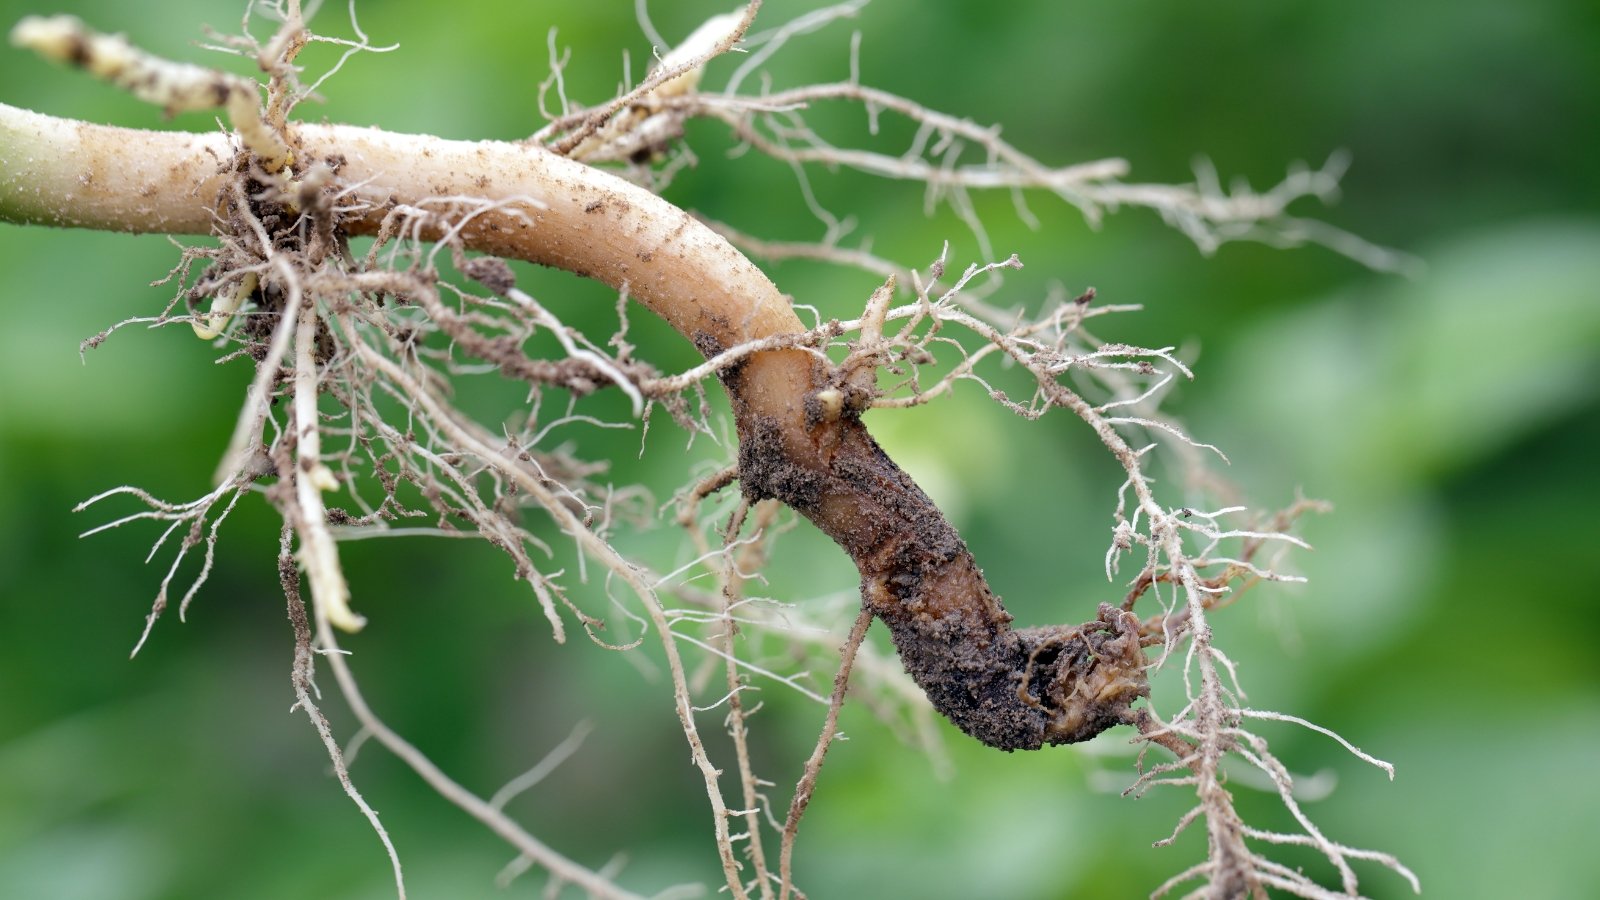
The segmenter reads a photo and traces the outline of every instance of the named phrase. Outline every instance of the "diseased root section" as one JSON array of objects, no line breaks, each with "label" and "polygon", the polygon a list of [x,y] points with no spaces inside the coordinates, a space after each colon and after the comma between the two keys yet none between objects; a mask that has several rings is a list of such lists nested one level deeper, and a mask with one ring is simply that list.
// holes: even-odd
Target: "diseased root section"
[{"label": "diseased root section", "polygon": [[[1086,740],[1123,721],[1130,703],[1149,692],[1136,617],[1106,605],[1096,621],[1077,627],[1056,626],[1014,631],[1011,617],[987,585],[964,542],[924,492],[873,441],[853,409],[829,416],[816,397],[831,390],[825,368],[792,351],[772,351],[724,374],[740,431],[740,485],[749,500],[778,499],[802,513],[842,546],[861,571],[863,604],[888,626],[905,667],[938,710],[969,735],[993,747],[1011,751]],[[770,370],[805,366],[815,390],[784,402],[775,385],[787,382]]]},{"label": "diseased root section", "polygon": [[1040,689],[1042,702],[1048,702],[1054,714],[1046,733],[1047,743],[1069,743],[1085,740],[1116,724],[1123,724],[1131,714],[1130,703],[1150,693],[1145,671],[1147,662],[1138,639],[1138,620],[1108,604],[1101,604],[1098,619],[1075,628],[1049,627],[1018,632],[1025,646],[1030,647],[1029,662],[1019,694],[1026,700],[1031,682],[1044,679]]},{"label": "diseased root section", "polygon": [[903,663],[937,708],[966,733],[988,745],[1005,750],[1033,750],[1045,745],[1085,741],[1126,720],[1131,702],[1150,693],[1132,617],[1103,604],[1101,618],[1077,627],[1055,626],[1016,630],[988,623],[968,609],[936,615],[914,610],[920,603],[893,600],[887,605],[872,606],[889,626]]}]

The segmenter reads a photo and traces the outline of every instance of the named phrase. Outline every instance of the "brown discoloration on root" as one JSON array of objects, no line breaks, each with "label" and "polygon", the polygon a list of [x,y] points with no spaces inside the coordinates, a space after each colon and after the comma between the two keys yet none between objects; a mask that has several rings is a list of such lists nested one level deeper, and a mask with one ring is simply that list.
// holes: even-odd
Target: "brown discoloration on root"
[{"label": "brown discoloration on root", "polygon": [[752,502],[770,498],[776,499],[814,519],[825,498],[828,485],[824,474],[792,460],[786,446],[786,436],[781,426],[772,418],[756,416],[741,430],[738,466],[742,491]]},{"label": "brown discoloration on root", "polygon": [[851,556],[861,573],[863,603],[888,626],[904,665],[938,710],[969,735],[991,746],[1010,751],[1085,740],[1127,719],[1130,704],[1148,692],[1136,618],[1106,604],[1095,621],[1077,627],[1055,626],[1014,631],[1011,617],[987,585],[967,547],[931,501],[871,438],[854,410],[823,416],[816,396],[829,382],[824,367],[808,356],[780,351],[753,356],[743,377],[727,380],[740,434],[739,476],[742,490],[750,500],[777,498],[809,518]]}]

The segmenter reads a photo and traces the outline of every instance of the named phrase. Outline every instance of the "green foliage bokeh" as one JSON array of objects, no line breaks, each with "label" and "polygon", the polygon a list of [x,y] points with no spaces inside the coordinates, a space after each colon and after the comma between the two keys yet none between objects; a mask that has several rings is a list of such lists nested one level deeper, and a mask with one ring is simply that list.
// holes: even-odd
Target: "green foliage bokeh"
[{"label": "green foliage bokeh", "polygon": [[[1600,785],[1589,764],[1600,741],[1600,656],[1594,649],[1600,563],[1590,547],[1600,396],[1600,14],[1587,0],[1256,3],[880,3],[793,44],[778,61],[779,86],[846,77],[850,28],[862,30],[862,81],[1004,129],[1012,143],[1050,163],[1123,155],[1141,181],[1187,181],[1196,154],[1261,189],[1290,163],[1347,148],[1355,159],[1338,206],[1299,210],[1426,261],[1417,279],[1375,274],[1325,250],[1229,245],[1209,259],[1147,212],[1122,211],[1096,230],[1047,197],[1031,202],[1043,227],[1029,231],[1003,194],[978,200],[996,252],[1025,260],[1001,299],[1034,303],[1052,281],[1146,309],[1107,326],[1119,339],[1198,347],[1197,376],[1170,408],[1234,460],[1227,472],[1263,508],[1305,491],[1338,507],[1307,524],[1306,587],[1259,589],[1214,622],[1254,705],[1311,718],[1398,766],[1393,784],[1318,735],[1284,726],[1265,729],[1282,759],[1331,793],[1306,805],[1331,838],[1400,855],[1434,897],[1600,896]],[[388,897],[393,891],[378,842],[331,778],[316,735],[290,709],[290,635],[273,575],[276,521],[259,497],[245,501],[224,532],[216,571],[182,625],[170,611],[137,659],[127,659],[169,555],[141,564],[155,530],[147,525],[77,540],[112,512],[69,513],[80,499],[125,482],[177,500],[204,492],[250,374],[180,330],[126,330],[79,362],[78,342],[125,316],[153,314],[171,290],[150,286],[177,258],[164,239],[0,227],[0,896],[36,898]],[[404,539],[347,545],[357,606],[373,623],[348,644],[376,708],[469,787],[488,794],[588,720],[596,726],[584,752],[511,808],[535,833],[589,866],[624,852],[623,884],[641,890],[716,877],[707,812],[662,681],[579,639],[559,647],[506,561],[487,548]],[[1001,756],[949,732],[950,778],[859,710],[851,710],[801,834],[799,879],[814,897],[1140,897],[1205,853],[1199,833],[1152,851],[1187,804],[1181,792],[1120,799],[1133,766],[1116,731],[1079,750]],[[1074,420],[1018,421],[971,389],[929,409],[876,417],[873,430],[945,507],[1022,623],[1081,620],[1118,591],[1100,572],[1118,474]],[[302,115],[457,137],[518,138],[536,129],[549,27],[574,51],[567,84],[580,101],[609,97],[626,47],[637,73],[649,55],[628,3],[368,1],[359,8],[365,31],[397,52],[354,58]],[[496,889],[493,875],[512,852],[376,747],[366,748],[353,774],[397,841],[414,897],[538,896],[542,875]],[[814,241],[823,233],[784,166],[727,156],[716,128],[696,128],[699,163],[667,192],[672,200],[765,237]],[[978,246],[953,216],[925,217],[916,187],[818,171],[811,179],[824,206],[854,216],[880,254],[922,265],[949,239],[955,265],[975,260]],[[200,25],[235,30],[240,3],[0,2],[0,20],[66,10],[168,56],[204,61]],[[170,122],[114,90],[9,49],[0,53],[0,101],[51,113],[145,127],[213,128],[201,114]],[[582,437],[663,500],[719,447],[685,438],[660,419],[641,459],[636,435]],[[790,600],[852,589],[855,576],[843,554],[804,529],[785,538],[765,591]],[[785,800],[821,711],[769,691],[756,753]],[[849,315],[874,286],[858,274],[791,264],[770,269],[782,288],[828,315]],[[594,286],[523,270],[536,294],[601,335],[611,324],[610,295]],[[636,340],[665,365],[693,356],[668,330],[635,314]],[[724,5],[656,3],[657,27],[676,38]],[[1287,827],[1273,799],[1238,785],[1245,817]],[[641,552],[671,558],[678,538],[667,529],[627,539]],[[1377,898],[1409,894],[1398,878],[1367,867],[1362,889]],[[771,0],[762,21],[784,21],[804,4]],[[333,3],[314,25],[347,33]]]}]

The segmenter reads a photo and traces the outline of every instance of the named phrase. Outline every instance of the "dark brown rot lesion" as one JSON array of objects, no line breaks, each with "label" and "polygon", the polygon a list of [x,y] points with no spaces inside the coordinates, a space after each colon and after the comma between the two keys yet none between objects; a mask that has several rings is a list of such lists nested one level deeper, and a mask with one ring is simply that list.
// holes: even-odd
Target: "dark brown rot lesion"
[{"label": "dark brown rot lesion", "polygon": [[779,361],[758,353],[741,373],[723,379],[732,397],[740,439],[739,476],[742,490],[750,500],[777,498],[811,520],[850,555],[860,572],[863,604],[888,627],[903,664],[934,705],[961,730],[985,744],[1009,751],[1087,740],[1114,725],[1132,721],[1131,705],[1149,692],[1138,621],[1131,613],[1103,604],[1096,619],[1081,625],[1016,629],[1002,603],[989,588],[966,545],[930,499],[875,443],[860,420],[860,404],[830,402],[833,385],[827,367],[807,357],[800,378],[757,377],[766,367],[803,365],[798,356]]}]

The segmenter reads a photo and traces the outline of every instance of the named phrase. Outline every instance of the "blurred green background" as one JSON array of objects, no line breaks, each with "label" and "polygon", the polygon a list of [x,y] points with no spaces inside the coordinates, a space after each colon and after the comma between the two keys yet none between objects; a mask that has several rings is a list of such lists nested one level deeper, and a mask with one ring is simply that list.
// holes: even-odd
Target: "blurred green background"
[{"label": "blurred green background", "polygon": [[[1010,141],[1049,163],[1124,155],[1141,181],[1184,181],[1197,154],[1264,189],[1291,163],[1347,148],[1355,159],[1338,206],[1297,209],[1426,261],[1417,279],[1371,273],[1325,250],[1229,245],[1209,260],[1149,212],[1123,211],[1097,231],[1047,197],[1031,204],[1043,227],[1029,231],[1002,194],[978,200],[996,250],[1025,260],[998,301],[1035,304],[1052,282],[1146,309],[1100,328],[1106,336],[1192,351],[1198,374],[1169,407],[1234,460],[1227,472],[1261,508],[1285,503],[1299,488],[1338,507],[1304,528],[1317,552],[1296,558],[1309,585],[1257,590],[1214,622],[1254,706],[1307,716],[1397,765],[1393,784],[1318,735],[1288,726],[1264,728],[1277,753],[1314,788],[1305,808],[1332,839],[1398,854],[1434,897],[1600,897],[1599,654],[1595,649],[1600,556],[1592,548],[1600,399],[1600,8],[1590,0],[1238,3],[879,2],[851,21],[794,42],[773,67],[778,87],[846,77],[851,28],[862,30],[862,80],[955,114],[1002,124]],[[127,658],[170,555],[142,564],[154,527],[76,539],[123,506],[73,515],[73,504],[107,487],[132,482],[172,500],[203,494],[249,376],[180,329],[124,332],[80,361],[77,343],[122,317],[155,313],[171,291],[150,286],[177,258],[164,238],[0,228],[0,898],[373,898],[393,895],[380,845],[332,779],[315,733],[289,711],[291,638],[273,576],[276,524],[260,497],[245,501],[224,531],[217,569],[183,625],[169,612],[137,660]],[[534,833],[589,866],[626,856],[621,882],[637,891],[718,878],[704,799],[660,680],[580,639],[559,647],[503,556],[466,544],[407,540],[346,545],[358,606],[373,623],[348,643],[374,706],[467,786],[488,794],[587,721],[595,726],[582,754],[511,808]],[[1199,830],[1157,851],[1188,798],[1179,791],[1122,799],[1133,765],[1116,731],[1086,748],[1002,756],[947,731],[950,776],[853,707],[801,833],[799,882],[815,897],[1139,897],[1204,855]],[[1078,621],[1121,591],[1100,573],[1118,475],[1075,420],[1018,421],[968,387],[947,404],[873,419],[874,431],[947,509],[1021,622]],[[460,137],[515,138],[535,130],[550,26],[574,49],[568,89],[591,103],[609,96],[628,48],[637,73],[648,53],[628,3],[363,1],[362,26],[396,53],[356,57],[303,115]],[[415,898],[539,897],[542,874],[497,889],[493,877],[513,853],[377,747],[366,748],[353,774],[397,841]],[[784,166],[726,155],[727,139],[710,126],[692,134],[700,161],[667,192],[674,201],[768,238],[818,239],[822,232]],[[947,213],[926,219],[916,186],[813,171],[816,194],[885,256],[921,266],[949,239],[956,265],[978,254],[965,228]],[[9,49],[0,54],[0,101],[52,113],[146,127],[212,128],[203,114],[170,122],[111,89]],[[0,2],[7,24],[27,12],[69,11],[172,57],[217,60],[192,46],[204,25],[236,31],[239,3]],[[615,481],[644,480],[662,501],[717,449],[659,420],[641,460],[636,437],[573,432],[590,454],[616,454]],[[769,688],[755,752],[782,803],[811,744],[821,710]],[[855,573],[837,550],[804,528],[784,538],[767,593],[794,600],[851,590]],[[790,263],[770,268],[781,287],[832,316],[856,311],[873,284],[859,274]],[[562,315],[607,334],[607,292],[546,273],[523,275]],[[657,2],[656,25],[672,40],[723,5]],[[638,337],[665,366],[692,358],[682,343],[636,314]],[[1275,799],[1235,783],[1247,821],[1288,827]],[[664,529],[625,540],[661,565],[683,549]],[[1410,895],[1399,878],[1366,865],[1361,888],[1376,898]],[[763,22],[784,22],[807,5],[770,0]],[[315,26],[347,35],[342,9],[327,9]],[[1280,855],[1325,880],[1327,867],[1309,856]],[[856,113],[837,120],[833,134],[864,133]],[[346,736],[349,718],[331,696],[326,705]]]}]

